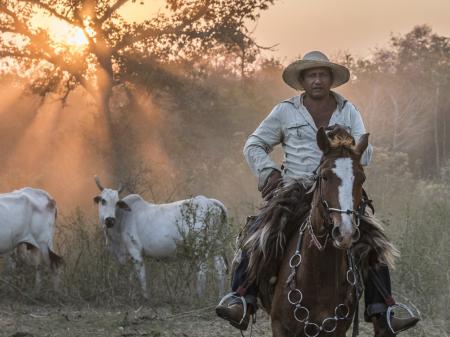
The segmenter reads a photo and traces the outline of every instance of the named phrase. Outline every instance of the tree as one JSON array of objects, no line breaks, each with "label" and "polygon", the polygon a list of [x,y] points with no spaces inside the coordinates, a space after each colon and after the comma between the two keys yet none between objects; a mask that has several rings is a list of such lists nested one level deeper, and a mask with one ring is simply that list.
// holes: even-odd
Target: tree
[{"label": "tree", "polygon": [[351,66],[357,79],[352,89],[357,91],[357,96],[365,98],[361,103],[362,111],[368,114],[367,118],[369,129],[376,130],[378,144],[389,147],[396,151],[401,151],[410,154],[412,159],[423,162],[422,171],[428,174],[436,174],[448,158],[448,145],[450,140],[447,129],[450,122],[450,99],[442,94],[450,89],[450,39],[434,33],[428,25],[415,26],[408,34],[392,37],[390,46],[376,51],[371,59],[353,61]]},{"label": "tree", "polygon": [[[226,50],[252,56],[259,50],[259,46],[255,43],[246,27],[246,23],[257,20],[259,13],[267,8],[275,0],[166,0],[165,10],[141,23],[132,23],[125,21],[119,10],[131,0],[0,0],[0,57],[3,61],[3,69],[8,68],[22,74],[33,72],[33,79],[30,86],[33,92],[43,95],[52,92],[57,92],[64,101],[75,88],[81,86],[94,97],[107,119],[113,149],[113,160],[126,160],[117,158],[124,154],[121,136],[127,122],[114,120],[111,114],[111,97],[114,86],[121,85],[125,89],[130,84],[145,82],[142,78],[142,69],[147,73],[164,73],[164,64],[180,60],[191,60],[215,50]],[[53,31],[35,22],[49,22],[50,20],[57,21],[61,29],[69,30],[85,42],[77,47],[56,40]],[[118,129],[122,123],[122,131]],[[164,74],[163,78],[171,75]]]},{"label": "tree", "polygon": [[[60,90],[64,97],[79,84],[89,92],[96,95],[103,108],[107,108],[112,86],[123,81],[127,74],[129,64],[137,60],[150,59],[155,60],[154,67],[166,60],[173,60],[179,58],[191,58],[219,45],[230,48],[258,48],[245,27],[246,22],[258,19],[259,11],[267,9],[274,0],[167,0],[165,11],[141,23],[128,23],[117,11],[131,0],[0,0],[0,57],[9,57],[24,70],[36,69],[39,78],[34,82],[36,88],[42,93]],[[50,30],[35,25],[37,17],[57,20],[82,34],[86,40],[86,46],[74,50],[69,46],[56,43]]]}]

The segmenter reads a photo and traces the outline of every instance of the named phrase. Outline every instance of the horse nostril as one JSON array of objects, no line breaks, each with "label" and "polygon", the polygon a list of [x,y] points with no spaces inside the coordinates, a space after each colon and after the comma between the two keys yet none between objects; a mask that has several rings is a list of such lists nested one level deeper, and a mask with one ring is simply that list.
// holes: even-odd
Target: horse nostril
[{"label": "horse nostril", "polygon": [[339,226],[334,226],[331,233],[332,239],[338,242],[341,242],[343,239],[343,237],[340,232]]},{"label": "horse nostril", "polygon": [[105,224],[107,228],[111,228],[113,226],[115,222],[115,218],[109,217],[105,219]]}]

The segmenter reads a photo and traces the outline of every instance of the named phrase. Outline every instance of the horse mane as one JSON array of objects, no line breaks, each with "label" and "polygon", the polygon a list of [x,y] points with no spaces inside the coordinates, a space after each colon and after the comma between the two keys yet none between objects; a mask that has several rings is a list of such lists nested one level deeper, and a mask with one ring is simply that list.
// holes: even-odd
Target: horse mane
[{"label": "horse mane", "polygon": [[259,296],[265,309],[270,308],[271,300],[273,293],[274,282],[278,273],[279,267],[284,257],[287,246],[288,240],[293,237],[308,214],[313,193],[307,193],[307,186],[302,182],[298,180],[293,180],[282,186],[280,186],[272,199],[262,208],[259,216],[260,222],[254,232],[250,233],[248,237],[244,239],[243,245],[249,256],[248,277],[248,284],[256,282],[259,292]]},{"label": "horse mane", "polygon": [[372,214],[370,209],[366,209],[365,213],[361,218],[361,222],[364,222],[365,226],[360,226],[361,235],[360,239],[352,248],[354,256],[358,256],[358,264],[364,274],[366,274],[370,265],[377,264],[383,264],[388,266],[391,270],[395,269],[395,259],[400,256],[398,249],[390,242],[386,235],[381,222]]},{"label": "horse mane", "polygon": [[[341,127],[335,127],[332,131],[328,132],[327,136],[328,136],[330,143],[330,152],[333,153],[338,152],[336,153],[342,154],[344,151],[350,154],[358,155],[356,150],[355,141],[354,137],[349,133],[347,132],[345,128]],[[325,156],[331,155],[328,152]]]}]

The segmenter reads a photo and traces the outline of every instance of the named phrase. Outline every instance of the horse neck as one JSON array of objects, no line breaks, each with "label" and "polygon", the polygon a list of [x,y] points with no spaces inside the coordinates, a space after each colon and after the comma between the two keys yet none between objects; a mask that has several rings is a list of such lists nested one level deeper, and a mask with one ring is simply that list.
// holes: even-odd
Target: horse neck
[{"label": "horse neck", "polygon": [[[342,289],[342,283],[346,281],[346,275],[348,267],[347,254],[345,250],[335,248],[332,242],[332,238],[328,235],[328,231],[325,229],[323,216],[319,207],[320,203],[319,195],[316,190],[311,211],[311,228],[313,233],[308,229],[305,231],[303,240],[302,251],[301,253],[303,258],[302,267],[304,271],[297,274],[298,281],[308,286],[317,287],[321,288],[321,292],[336,296],[336,289]],[[314,242],[313,232],[321,244],[325,246],[323,250],[319,249]]]}]

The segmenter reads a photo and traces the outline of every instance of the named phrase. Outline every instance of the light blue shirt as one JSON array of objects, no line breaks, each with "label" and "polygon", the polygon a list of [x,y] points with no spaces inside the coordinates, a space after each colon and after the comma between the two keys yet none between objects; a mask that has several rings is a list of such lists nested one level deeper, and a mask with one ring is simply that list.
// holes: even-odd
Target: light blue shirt
[{"label": "light blue shirt", "polygon": [[[322,154],[316,142],[317,127],[311,115],[303,104],[304,95],[295,96],[276,105],[270,113],[249,137],[244,147],[244,155],[252,172],[259,178],[258,188],[261,190],[272,170],[280,170],[279,166],[270,158],[269,154],[277,144],[282,144],[284,154],[282,175],[289,178],[300,179],[310,179],[314,170],[318,167]],[[360,136],[366,133],[365,127],[360,113],[353,104],[337,93],[332,92],[338,104],[330,119],[329,125],[339,124],[345,126],[358,143]],[[362,165],[367,165],[372,157],[373,149],[370,143],[361,159]]]}]

